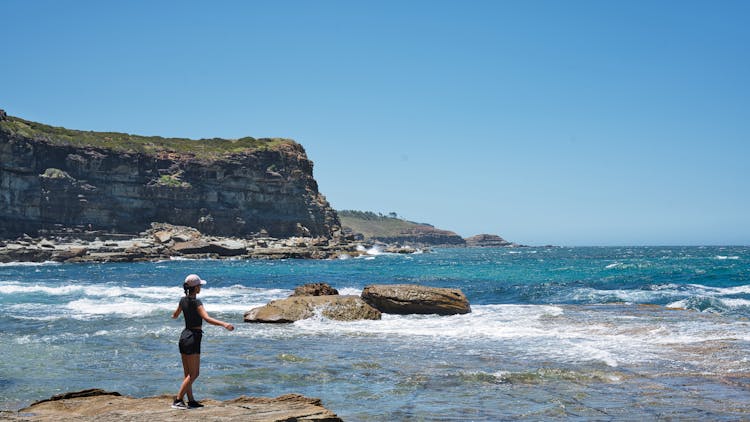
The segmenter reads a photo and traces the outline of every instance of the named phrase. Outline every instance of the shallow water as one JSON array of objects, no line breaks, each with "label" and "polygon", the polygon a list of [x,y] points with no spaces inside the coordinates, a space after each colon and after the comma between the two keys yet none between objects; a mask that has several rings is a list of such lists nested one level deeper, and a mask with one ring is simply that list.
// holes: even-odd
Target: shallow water
[{"label": "shallow water", "polygon": [[[335,261],[170,261],[162,263],[6,265],[0,266],[0,301],[4,315],[0,337],[0,409],[15,409],[60,392],[97,387],[139,397],[176,392],[182,372],[176,342],[183,323],[169,317],[182,293],[180,280],[194,271],[210,282],[200,296],[211,315],[236,324],[234,333],[208,325],[204,338],[201,375],[195,386],[196,396],[226,399],[240,395],[273,396],[294,392],[321,398],[326,406],[347,420],[495,420],[505,418],[575,418],[598,419],[673,418],[750,419],[750,249],[741,247],[713,248],[598,248],[438,249],[431,253],[405,256],[380,254],[366,258]],[[445,317],[384,315],[382,321],[338,322],[317,318],[288,325],[241,324],[243,311],[287,295],[299,284],[326,281],[345,294],[359,294],[364,286],[374,283],[415,283],[463,289],[472,304],[472,314]]]}]

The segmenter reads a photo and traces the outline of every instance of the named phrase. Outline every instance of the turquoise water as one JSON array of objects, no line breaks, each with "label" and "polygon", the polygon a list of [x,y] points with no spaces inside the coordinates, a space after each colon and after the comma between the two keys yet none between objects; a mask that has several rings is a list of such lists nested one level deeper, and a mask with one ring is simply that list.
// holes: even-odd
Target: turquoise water
[{"label": "turquoise water", "polygon": [[[375,254],[365,258],[329,261],[175,261],[129,264],[45,264],[0,266],[0,304],[3,309],[0,339],[0,409],[14,409],[61,392],[97,387],[139,397],[175,393],[182,374],[176,342],[183,323],[169,318],[182,294],[181,282],[186,274],[196,272],[210,282],[200,296],[211,315],[236,324],[234,333],[209,325],[205,331],[201,375],[195,386],[196,396],[226,399],[241,395],[274,396],[294,392],[321,398],[326,406],[347,420],[472,420],[576,418],[593,419],[677,418],[727,420],[750,419],[750,247],[647,247],[617,248],[437,249],[430,253],[406,255]],[[375,283],[413,283],[463,289],[472,304],[472,314],[445,317],[385,315],[381,321],[338,322],[317,318],[288,325],[242,324],[244,311],[290,294],[295,286],[310,282],[327,282],[344,294],[359,294],[364,286]]]}]

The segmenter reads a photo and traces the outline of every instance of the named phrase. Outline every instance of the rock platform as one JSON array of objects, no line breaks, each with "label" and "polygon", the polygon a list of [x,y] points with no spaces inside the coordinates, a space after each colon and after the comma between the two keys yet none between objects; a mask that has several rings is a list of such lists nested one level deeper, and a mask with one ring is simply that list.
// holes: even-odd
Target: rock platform
[{"label": "rock platform", "polygon": [[[347,238],[304,237],[276,238],[268,237],[236,238],[208,236],[193,228],[153,222],[151,229],[136,235],[118,234],[94,231],[90,232],[50,233],[41,237],[24,236],[10,240],[0,240],[0,263],[17,262],[44,262],[48,261],[82,263],[93,262],[131,262],[167,260],[176,258],[195,259],[329,259],[354,257],[367,254],[366,249],[359,243]],[[416,253],[414,249],[400,249],[395,253]]]},{"label": "rock platform", "polygon": [[172,396],[163,396],[140,398],[127,397],[115,392],[94,389],[68,393],[38,402],[16,412],[0,412],[0,420],[21,421],[96,421],[100,422],[143,421],[208,421],[212,420],[265,422],[292,421],[335,422],[343,420],[322,405],[320,400],[296,394],[289,394],[274,398],[240,397],[225,401],[208,399],[201,402],[205,407],[197,409],[180,410],[171,408]]}]

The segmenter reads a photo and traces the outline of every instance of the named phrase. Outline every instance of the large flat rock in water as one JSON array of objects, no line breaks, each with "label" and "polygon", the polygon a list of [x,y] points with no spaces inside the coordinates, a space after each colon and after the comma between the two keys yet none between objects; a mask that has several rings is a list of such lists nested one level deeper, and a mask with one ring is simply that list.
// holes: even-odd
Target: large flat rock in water
[{"label": "large flat rock in water", "polygon": [[370,285],[365,287],[361,295],[362,299],[376,309],[384,313],[399,314],[427,314],[450,315],[471,313],[471,307],[465,295],[460,289],[440,288],[408,284],[398,284],[396,285]]},{"label": "large flat rock in water", "polygon": [[244,314],[244,321],[256,323],[290,323],[300,320],[314,317],[318,311],[325,317],[336,321],[377,320],[381,319],[381,313],[357,296],[347,295],[325,295],[321,296],[294,296],[284,299],[275,300],[264,306],[252,309]]},{"label": "large flat rock in water", "polygon": [[296,394],[289,394],[274,398],[241,397],[225,401],[220,401],[209,399],[200,401],[205,407],[197,409],[180,410],[171,408],[173,396],[164,396],[141,398],[134,398],[99,390],[87,390],[83,392],[71,393],[36,403],[17,412],[0,412],[0,419],[16,421],[102,421],[106,422],[137,421],[206,421],[214,420],[233,421],[342,421],[336,414],[323,407],[320,400]]}]

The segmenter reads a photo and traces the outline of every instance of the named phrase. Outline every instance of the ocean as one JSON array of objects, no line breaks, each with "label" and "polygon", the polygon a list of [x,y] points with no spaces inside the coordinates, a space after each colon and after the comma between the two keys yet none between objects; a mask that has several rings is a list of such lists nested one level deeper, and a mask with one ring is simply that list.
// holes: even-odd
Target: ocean
[{"label": "ocean", "polygon": [[[392,255],[373,250],[368,257],[343,260],[176,260],[150,263],[54,264],[3,264],[0,268],[0,409],[15,410],[58,393],[96,387],[138,397],[176,393],[183,373],[176,343],[184,321],[170,319],[181,295],[184,276],[195,272],[209,282],[199,296],[210,315],[235,324],[235,332],[205,325],[201,374],[194,387],[196,398],[230,399],[242,395],[273,397],[292,392],[322,399],[324,405],[348,421],[552,419],[620,420],[685,419],[731,420],[750,419],[750,247],[646,247],[530,248],[506,249],[436,249],[422,254]],[[312,282],[327,282],[344,294],[358,294],[369,284],[411,283],[460,289],[468,296],[473,312],[465,315],[384,315],[380,321],[338,322],[319,317],[287,325],[243,324],[243,312],[289,295],[296,286]]]}]

